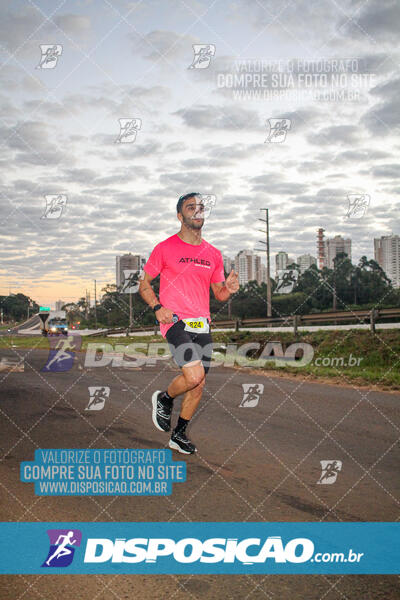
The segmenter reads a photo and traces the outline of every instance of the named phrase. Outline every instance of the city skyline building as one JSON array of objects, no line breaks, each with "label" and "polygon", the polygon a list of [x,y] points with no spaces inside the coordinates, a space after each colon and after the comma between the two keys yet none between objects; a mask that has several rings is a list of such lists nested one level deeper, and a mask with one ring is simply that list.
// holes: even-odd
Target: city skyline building
[{"label": "city skyline building", "polygon": [[333,269],[334,267],[334,260],[338,254],[343,252],[347,254],[348,259],[351,261],[352,257],[352,242],[350,238],[344,238],[340,235],[337,235],[332,238],[328,238],[324,240],[325,260],[325,264],[328,268]]},{"label": "city skyline building", "polygon": [[129,253],[120,256],[116,256],[116,283],[117,289],[121,286],[124,281],[123,270],[140,270],[146,262],[144,257],[138,254],[133,254],[129,252]]},{"label": "city skyline building", "polygon": [[244,285],[250,281],[255,280],[259,283],[261,283],[262,274],[261,271],[261,258],[251,250],[242,250],[235,256],[235,270],[238,274],[239,278],[239,284]]},{"label": "city skyline building", "polygon": [[390,235],[382,236],[379,238],[374,238],[374,254],[376,262],[381,266],[387,277],[391,280],[393,287],[398,288],[400,287],[400,236],[392,234]]}]

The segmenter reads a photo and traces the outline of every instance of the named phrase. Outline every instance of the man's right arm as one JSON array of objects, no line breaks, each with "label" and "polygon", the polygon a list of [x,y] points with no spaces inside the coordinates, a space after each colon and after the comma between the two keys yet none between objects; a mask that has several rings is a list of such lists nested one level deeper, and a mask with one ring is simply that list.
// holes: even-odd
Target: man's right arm
[{"label": "man's right arm", "polygon": [[[151,285],[150,284],[153,278],[146,272],[144,272],[144,278],[140,281],[139,286],[139,291],[140,295],[145,302],[153,309],[156,305],[160,303]],[[155,314],[157,319],[160,323],[167,324],[173,322],[173,315],[172,311],[164,307],[163,307],[156,311]]]},{"label": "man's right arm", "polygon": [[150,284],[153,278],[146,272],[144,272],[144,277],[140,280],[139,285],[139,291],[140,295],[145,302],[152,308],[160,303],[153,289]]}]

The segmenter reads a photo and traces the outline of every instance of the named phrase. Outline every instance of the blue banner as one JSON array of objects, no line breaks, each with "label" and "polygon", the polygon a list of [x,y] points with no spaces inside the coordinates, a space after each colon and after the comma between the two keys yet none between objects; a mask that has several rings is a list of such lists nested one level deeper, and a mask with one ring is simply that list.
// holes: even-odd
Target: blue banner
[{"label": "blue banner", "polygon": [[366,523],[329,523],[251,522],[247,523],[221,522],[149,523],[145,522],[113,523],[107,522],[57,523],[1,522],[0,551],[1,558],[0,573],[5,574],[195,574],[263,574],[399,574],[399,523],[370,522]]}]

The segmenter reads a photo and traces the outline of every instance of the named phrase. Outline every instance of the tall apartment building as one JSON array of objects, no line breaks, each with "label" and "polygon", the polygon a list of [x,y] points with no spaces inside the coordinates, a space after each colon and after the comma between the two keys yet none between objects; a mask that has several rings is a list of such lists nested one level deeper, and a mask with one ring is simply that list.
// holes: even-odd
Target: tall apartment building
[{"label": "tall apartment building", "polygon": [[374,247],[375,259],[384,271],[387,277],[391,280],[393,287],[400,288],[400,235],[392,235],[374,239]]},{"label": "tall apartment building", "polygon": [[313,264],[317,265],[317,259],[311,255],[309,254],[304,254],[297,257],[297,263],[299,266],[300,270],[300,274],[302,274]]},{"label": "tall apartment building", "polygon": [[261,278],[260,283],[267,283],[267,267],[262,262],[261,264]]},{"label": "tall apartment building", "polygon": [[276,254],[275,259],[275,267],[276,271],[281,270],[285,270],[287,266],[289,263],[289,257],[287,253],[282,251],[281,251]]},{"label": "tall apartment building", "polygon": [[55,306],[55,310],[58,311],[62,310],[62,307],[65,303],[66,302],[62,300],[58,300],[57,302],[56,300]]},{"label": "tall apartment building", "polygon": [[226,272],[229,274],[231,271],[235,266],[235,261],[225,255],[222,255],[224,267],[225,272]]},{"label": "tall apartment building", "polygon": [[248,250],[241,250],[235,258],[235,270],[239,276],[239,284],[244,285],[250,281],[255,280],[260,284],[262,276],[261,269],[261,257]]},{"label": "tall apartment building", "polygon": [[341,237],[343,236],[338,235],[333,238],[331,238],[324,240],[325,258],[325,263],[328,268],[333,269],[334,267],[334,259],[339,253],[344,252],[347,254],[347,258],[351,260],[351,238],[345,239]]},{"label": "tall apartment building", "polygon": [[138,255],[133,255],[132,252],[124,255],[116,257],[116,281],[117,289],[124,282],[123,270],[140,270],[145,262],[145,259]]}]

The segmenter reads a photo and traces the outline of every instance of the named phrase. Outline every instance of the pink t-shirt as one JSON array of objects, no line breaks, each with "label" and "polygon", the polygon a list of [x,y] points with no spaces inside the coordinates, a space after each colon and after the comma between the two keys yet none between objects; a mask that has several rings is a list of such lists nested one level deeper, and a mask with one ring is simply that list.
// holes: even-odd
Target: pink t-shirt
[{"label": "pink t-shirt", "polygon": [[[162,305],[178,315],[179,319],[194,317],[204,317],[210,319],[209,302],[210,284],[216,282],[224,282],[225,278],[223,261],[221,252],[203,239],[199,245],[195,245],[182,241],[179,235],[175,234],[155,246],[147,262],[143,268],[153,278],[160,274],[160,291],[159,298]],[[160,332],[165,339],[167,330],[175,323],[169,324],[160,324]]]}]

